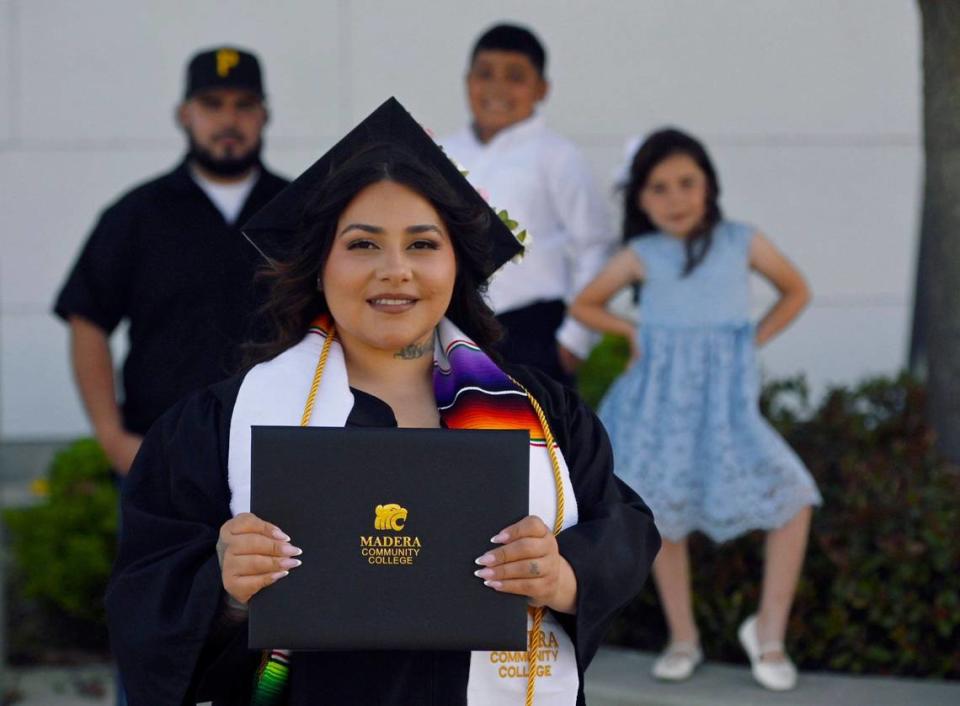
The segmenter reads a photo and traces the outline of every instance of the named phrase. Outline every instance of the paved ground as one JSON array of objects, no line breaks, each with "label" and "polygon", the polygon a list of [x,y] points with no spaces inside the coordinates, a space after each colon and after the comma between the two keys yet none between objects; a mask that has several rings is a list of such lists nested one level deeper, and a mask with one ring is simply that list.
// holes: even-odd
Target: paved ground
[{"label": "paved ground", "polygon": [[7,700],[2,702],[3,706],[113,706],[113,680],[111,668],[107,665],[93,665],[87,667],[66,669],[44,668],[27,668],[19,669],[7,668],[4,673],[4,690]]},{"label": "paved ground", "polygon": [[[587,675],[587,698],[589,706],[955,706],[960,705],[960,682],[947,682],[868,677],[857,677],[820,673],[803,673],[796,691],[785,693],[768,693],[754,683],[747,668],[722,664],[704,664],[690,681],[680,685],[659,683],[648,676],[653,655],[609,648],[602,651]],[[79,669],[30,669],[6,670],[6,687],[20,693],[20,700],[9,702],[9,706],[110,706],[112,702],[112,675],[108,666],[93,666]]]},{"label": "paved ground", "polygon": [[802,673],[796,690],[785,693],[768,692],[754,683],[747,666],[707,663],[701,666],[690,681],[680,684],[660,683],[648,676],[654,655],[619,649],[609,648],[600,652],[587,674],[587,700],[590,706],[899,706],[960,706],[960,682],[846,676],[832,673]]}]

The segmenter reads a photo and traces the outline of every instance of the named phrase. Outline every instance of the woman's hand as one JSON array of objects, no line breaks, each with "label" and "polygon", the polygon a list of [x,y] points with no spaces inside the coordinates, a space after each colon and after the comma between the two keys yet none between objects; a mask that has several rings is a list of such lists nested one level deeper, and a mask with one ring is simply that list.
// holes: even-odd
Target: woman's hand
[{"label": "woman's hand", "polygon": [[239,604],[246,605],[251,597],[265,587],[288,575],[290,569],[300,566],[301,561],[292,557],[302,555],[302,550],[292,545],[288,536],[275,526],[250,513],[242,513],[222,524],[217,545],[217,551],[224,589]]},{"label": "woman's hand", "polygon": [[574,613],[576,608],[577,582],[572,567],[560,554],[555,536],[539,517],[529,516],[503,530],[490,540],[502,546],[487,552],[475,561],[483,567],[474,574],[484,580],[485,585],[498,591],[527,596],[533,605],[545,605],[559,612]]}]

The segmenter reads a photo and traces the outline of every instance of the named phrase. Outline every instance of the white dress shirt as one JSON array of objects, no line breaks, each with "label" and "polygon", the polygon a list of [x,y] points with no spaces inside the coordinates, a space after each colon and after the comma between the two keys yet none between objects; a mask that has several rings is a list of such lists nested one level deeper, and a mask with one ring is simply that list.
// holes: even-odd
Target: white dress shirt
[{"label": "white dress shirt", "polygon": [[[605,205],[583,157],[574,144],[546,127],[543,116],[535,115],[499,132],[487,143],[480,142],[470,126],[440,141],[446,153],[469,171],[468,179],[498,209],[505,209],[532,237],[531,248],[520,263],[507,263],[492,279],[488,292],[488,300],[495,313],[500,314],[539,302],[560,299],[568,303],[600,271],[620,239],[610,228]],[[568,316],[557,332],[557,341],[580,357],[586,357],[598,337]]]}]

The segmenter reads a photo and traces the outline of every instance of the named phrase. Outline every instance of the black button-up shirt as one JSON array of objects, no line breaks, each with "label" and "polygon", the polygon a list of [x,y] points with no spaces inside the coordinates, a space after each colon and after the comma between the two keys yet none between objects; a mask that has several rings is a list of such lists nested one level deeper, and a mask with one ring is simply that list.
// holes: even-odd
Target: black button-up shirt
[{"label": "black button-up shirt", "polygon": [[252,333],[253,315],[262,299],[262,288],[255,288],[254,275],[263,262],[255,248],[247,242],[238,228],[288,183],[263,169],[234,225],[228,223],[191,176],[185,161],[171,172],[132,190],[104,211],[81,252],[55,302],[54,313],[66,320],[77,314],[110,333],[123,319],[129,320],[129,350],[123,366],[124,424],[131,431],[144,434],[154,420],[181,397],[235,373],[240,360],[240,344]]}]

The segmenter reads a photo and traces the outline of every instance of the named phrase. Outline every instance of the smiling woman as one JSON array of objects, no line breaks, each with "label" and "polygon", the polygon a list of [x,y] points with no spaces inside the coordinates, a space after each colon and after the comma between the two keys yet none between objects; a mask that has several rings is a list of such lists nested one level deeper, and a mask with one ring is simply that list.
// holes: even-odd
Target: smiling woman
[{"label": "smiling woman", "polygon": [[322,286],[332,316],[338,323],[341,340],[353,359],[364,357],[371,368],[386,363],[382,357],[411,359],[410,350],[432,351],[434,330],[448,308],[456,276],[456,261],[451,241],[441,217],[427,200],[408,187],[394,182],[383,181],[368,187],[358,194],[342,214],[337,225],[338,233],[323,271]]},{"label": "smiling woman", "polygon": [[508,242],[510,256],[520,247],[483,200],[464,200],[440,173],[424,164],[402,145],[377,141],[359,145],[319,187],[307,189],[292,237],[298,246],[286,249],[263,275],[273,290],[264,311],[273,328],[274,338],[253,348],[252,362],[270,359],[299,341],[313,320],[324,314],[332,314],[343,334],[391,356],[409,345],[422,345],[436,323],[445,315],[480,345],[488,347],[500,337],[500,328],[482,297],[493,261],[507,256],[496,251]]},{"label": "smiling woman", "polygon": [[376,143],[365,146],[343,163],[306,204],[300,233],[306,244],[297,255],[265,275],[273,284],[273,295],[267,307],[276,331],[275,339],[262,348],[256,360],[267,360],[297,343],[318,316],[328,315],[336,324],[338,341],[343,348],[351,386],[390,404],[400,426],[435,427],[440,424],[431,379],[436,328],[445,315],[475,341],[487,346],[499,336],[499,327],[482,297],[483,268],[491,253],[486,235],[492,222],[487,205],[465,201],[440,177],[398,144]]},{"label": "smiling woman", "polygon": [[[583,674],[615,612],[641,589],[659,544],[650,513],[638,496],[613,478],[610,447],[596,417],[569,391],[540,374],[501,362],[488,351],[499,330],[482,296],[488,276],[521,249],[508,228],[398,103],[390,100],[275,199],[244,229],[270,261],[266,278],[273,292],[264,310],[273,324],[272,338],[254,349],[255,360],[244,374],[213,387],[171,409],[147,436],[130,476],[124,500],[124,537],[107,600],[111,634],[131,704],[174,705],[208,699],[217,704],[405,704],[519,704],[536,696],[564,706],[583,704]],[[522,429],[529,433],[529,515],[511,526],[483,528],[493,539],[478,548],[473,569],[451,561],[450,572],[471,572],[488,590],[525,596],[532,608],[525,664],[505,672],[492,652],[443,650],[335,652],[272,652],[263,659],[247,650],[246,607],[250,598],[321,555],[309,552],[310,537],[292,538],[269,520],[250,514],[251,426],[303,425],[336,427],[377,426],[465,429]]]}]

